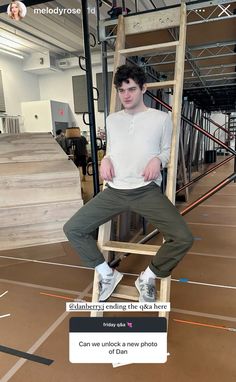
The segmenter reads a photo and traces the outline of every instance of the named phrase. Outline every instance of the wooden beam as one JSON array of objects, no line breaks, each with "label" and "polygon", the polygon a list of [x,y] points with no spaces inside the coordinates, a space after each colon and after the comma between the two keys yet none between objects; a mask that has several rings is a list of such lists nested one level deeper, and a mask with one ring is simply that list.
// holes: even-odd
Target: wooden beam
[{"label": "wooden beam", "polygon": [[107,251],[111,251],[125,253],[141,254],[154,256],[160,247],[161,246],[150,245],[146,244],[142,244],[127,242],[107,241],[101,248]]},{"label": "wooden beam", "polygon": [[135,301],[139,301],[139,297],[138,292],[136,288],[132,286],[121,285],[119,284],[116,288],[112,295],[112,297],[123,299],[131,300]]},{"label": "wooden beam", "polygon": [[172,113],[172,118],[173,128],[171,150],[169,163],[168,168],[168,174],[166,192],[167,196],[174,205],[175,203],[176,183],[177,167],[178,159],[179,139],[180,129],[181,109],[182,103],[183,81],[184,73],[185,55],[186,33],[186,5],[182,4],[180,8],[181,10],[180,16],[181,16],[180,24],[179,37],[179,43],[176,50],[176,59],[174,79],[175,81],[173,98]]},{"label": "wooden beam", "polygon": [[119,51],[125,48],[125,27],[124,16],[120,15],[118,20],[117,35],[115,48],[114,63],[114,68],[112,82],[111,96],[110,103],[110,113],[112,113],[121,109],[121,104],[116,90],[113,84],[114,82],[114,78],[117,67],[121,65],[125,64],[126,60],[125,57],[120,55]]},{"label": "wooden beam", "polygon": [[[171,279],[171,276],[164,278],[161,279],[160,286],[160,301],[165,302],[169,302],[170,300]],[[169,312],[164,311],[163,312],[159,312],[159,317],[166,317],[168,320]]]},{"label": "wooden beam", "polygon": [[169,81],[164,81],[151,83],[147,83],[147,89],[151,89],[166,88],[173,87],[176,83],[176,81],[175,80],[171,80]]},{"label": "wooden beam", "polygon": [[157,44],[150,45],[139,47],[131,48],[127,49],[123,49],[119,51],[120,54],[126,57],[135,56],[137,55],[142,56],[154,54],[158,52],[175,52],[175,49],[178,44],[178,41],[172,41],[172,42]]},{"label": "wooden beam", "polygon": [[125,18],[125,31],[126,35],[130,35],[135,34],[149,32],[176,27],[180,25],[180,7],[169,9],[148,13],[144,13],[136,15],[129,16]]}]

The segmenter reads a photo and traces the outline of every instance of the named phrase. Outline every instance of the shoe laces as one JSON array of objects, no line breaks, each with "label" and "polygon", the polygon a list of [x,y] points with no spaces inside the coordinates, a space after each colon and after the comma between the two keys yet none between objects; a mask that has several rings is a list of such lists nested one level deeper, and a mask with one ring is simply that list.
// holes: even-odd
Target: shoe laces
[{"label": "shoe laces", "polygon": [[111,284],[112,276],[112,274],[110,278],[110,274],[109,277],[103,278],[99,281],[99,291],[100,291],[102,290],[104,286]]},{"label": "shoe laces", "polygon": [[145,293],[146,294],[150,297],[153,297],[155,293],[155,286],[154,284],[146,283],[144,282],[142,286],[142,289]]}]

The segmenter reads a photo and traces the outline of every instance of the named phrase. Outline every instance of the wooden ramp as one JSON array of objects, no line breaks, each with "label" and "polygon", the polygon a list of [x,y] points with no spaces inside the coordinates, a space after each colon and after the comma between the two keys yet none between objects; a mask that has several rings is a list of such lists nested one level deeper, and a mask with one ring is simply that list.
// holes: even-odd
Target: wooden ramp
[{"label": "wooden ramp", "polygon": [[0,175],[1,179],[0,188],[0,250],[4,250],[59,242],[67,240],[62,229],[64,224],[82,205],[80,178],[79,172],[72,161],[68,160],[67,156],[51,135],[46,133],[26,133],[17,135],[4,134],[0,135]]}]

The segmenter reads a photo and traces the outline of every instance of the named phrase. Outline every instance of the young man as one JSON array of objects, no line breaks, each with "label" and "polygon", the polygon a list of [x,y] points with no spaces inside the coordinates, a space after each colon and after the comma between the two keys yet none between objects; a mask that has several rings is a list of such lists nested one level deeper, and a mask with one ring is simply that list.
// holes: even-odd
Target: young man
[{"label": "young man", "polygon": [[81,131],[79,127],[78,129],[79,135],[78,137],[73,139],[73,143],[75,148],[75,164],[77,167],[81,166],[82,168],[82,175],[83,173],[82,181],[84,181],[86,180],[85,175],[86,177],[87,165],[87,158],[88,154],[87,151],[87,147],[88,143],[86,138],[85,137],[81,135]]},{"label": "young man", "polygon": [[165,241],[147,268],[135,281],[135,285],[140,295],[140,301],[151,302],[155,301],[155,277],[167,277],[192,245],[192,235],[182,217],[174,206],[160,191],[161,177],[161,166],[165,167],[169,158],[172,131],[171,120],[168,114],[145,106],[143,96],[146,90],[146,81],[145,74],[141,68],[124,65],[119,67],[115,75],[114,82],[124,109],[108,116],[107,121],[107,153],[101,163],[100,171],[102,177],[107,183],[107,188],[81,208],[64,226],[64,231],[70,242],[88,266],[95,267],[99,274],[100,284],[100,301],[105,301],[111,294],[124,275],[119,272],[110,268],[96,244],[91,234],[95,229],[116,215],[126,210],[131,210],[146,218],[149,222],[163,233]]},{"label": "young man", "polygon": [[65,133],[61,130],[63,129],[58,129],[56,132],[56,138],[55,138],[57,142],[65,152],[67,155],[69,152],[69,146],[67,140],[65,136]]}]

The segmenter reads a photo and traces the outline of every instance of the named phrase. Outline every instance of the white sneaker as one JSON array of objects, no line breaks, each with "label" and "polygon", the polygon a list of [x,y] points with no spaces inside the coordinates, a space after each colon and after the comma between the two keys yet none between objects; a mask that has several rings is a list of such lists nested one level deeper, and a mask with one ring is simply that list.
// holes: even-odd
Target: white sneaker
[{"label": "white sneaker", "polygon": [[114,271],[104,277],[103,278],[100,274],[99,277],[99,300],[100,302],[105,301],[107,300],[114,290],[123,277],[123,274],[115,270]]},{"label": "white sneaker", "polygon": [[156,290],[155,279],[153,278],[149,278],[148,280],[144,279],[142,279],[142,272],[135,282],[135,285],[140,295],[139,298],[139,302],[155,302],[156,300]]}]

